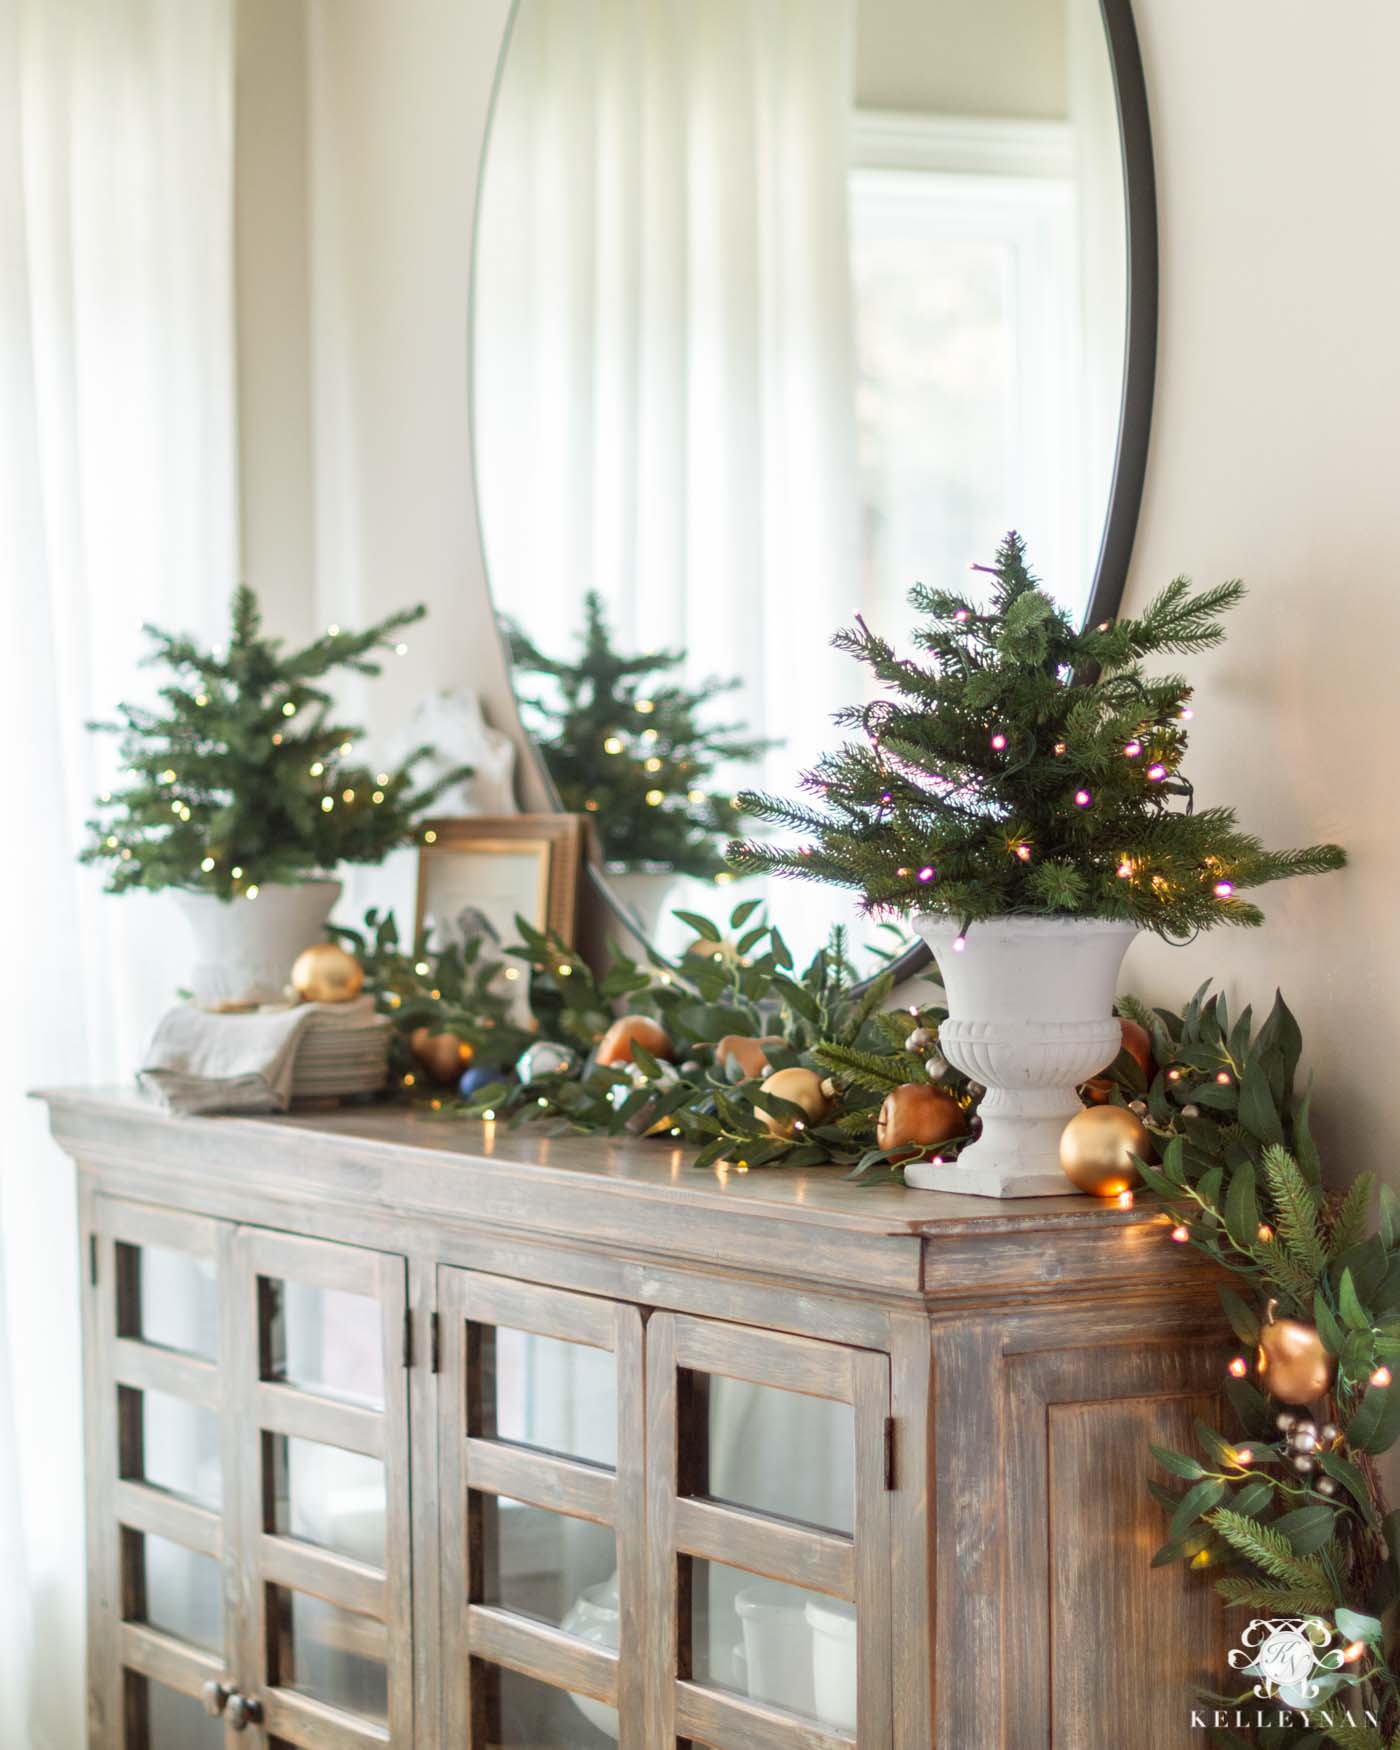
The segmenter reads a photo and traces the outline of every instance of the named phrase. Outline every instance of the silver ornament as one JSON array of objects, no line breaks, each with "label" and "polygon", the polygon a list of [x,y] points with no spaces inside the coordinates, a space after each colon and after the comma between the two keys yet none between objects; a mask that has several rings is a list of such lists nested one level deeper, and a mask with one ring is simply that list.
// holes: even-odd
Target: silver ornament
[{"label": "silver ornament", "polygon": [[1141,1118],[1146,1116],[1148,1112],[1148,1107],[1145,1101],[1135,1099],[1129,1102],[1129,1110],[1137,1116]]},{"label": "silver ornament", "polygon": [[1191,1119],[1195,1119],[1201,1117],[1201,1110],[1199,1106],[1188,1103],[1182,1107],[1182,1116]]},{"label": "silver ornament", "polygon": [[1281,1412],[1276,1419],[1276,1427],[1287,1434],[1294,1429],[1297,1423],[1297,1418],[1289,1412]]},{"label": "silver ornament", "polygon": [[936,1083],[940,1081],[948,1070],[948,1063],[936,1052],[927,1059],[925,1067],[929,1081]]},{"label": "silver ornament", "polygon": [[1325,1496],[1333,1496],[1336,1492],[1338,1486],[1330,1476],[1322,1476],[1314,1486],[1319,1493]]},{"label": "silver ornament", "polygon": [[1317,1442],[1314,1434],[1300,1429],[1293,1434],[1291,1443],[1294,1451],[1300,1454],[1310,1453],[1315,1449]]},{"label": "silver ornament", "polygon": [[1335,1424],[1325,1423],[1319,1431],[1320,1439],[1327,1444],[1334,1441],[1339,1437],[1340,1430]]},{"label": "silver ornament", "polygon": [[545,1076],[559,1074],[572,1074],[578,1067],[580,1055],[570,1047],[550,1041],[537,1041],[525,1049],[515,1065],[515,1074],[521,1085],[528,1086]]},{"label": "silver ornament", "polygon": [[905,1050],[912,1053],[921,1053],[933,1044],[933,1034],[928,1028],[918,1027],[909,1033],[905,1040],[904,1045]]},{"label": "silver ornament", "polygon": [[1301,1474],[1311,1473],[1315,1467],[1313,1459],[1303,1454],[1294,1458],[1293,1462],[1294,1470]]}]

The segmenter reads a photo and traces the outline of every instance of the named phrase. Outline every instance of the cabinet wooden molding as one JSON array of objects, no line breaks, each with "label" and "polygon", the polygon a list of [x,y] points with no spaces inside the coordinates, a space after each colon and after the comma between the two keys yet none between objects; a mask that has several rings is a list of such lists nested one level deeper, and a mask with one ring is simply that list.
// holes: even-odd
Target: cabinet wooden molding
[{"label": "cabinet wooden molding", "polygon": [[706,1170],[652,1144],[512,1133],[393,1110],[336,1111],[287,1119],[172,1119],[119,1092],[49,1093],[54,1133],[77,1162],[87,1274],[84,1302],[90,1588],[89,1717],[93,1750],[333,1750],[384,1745],[425,1750],[672,1750],[925,1750],[1194,1750],[1192,1686],[1218,1681],[1223,1633],[1209,1587],[1149,1562],[1162,1528],[1145,1488],[1149,1442],[1185,1442],[1194,1416],[1217,1417],[1226,1342],[1210,1268],[1169,1241],[1161,1215],[1073,1198],[1007,1203],[848,1185],[829,1172]]}]

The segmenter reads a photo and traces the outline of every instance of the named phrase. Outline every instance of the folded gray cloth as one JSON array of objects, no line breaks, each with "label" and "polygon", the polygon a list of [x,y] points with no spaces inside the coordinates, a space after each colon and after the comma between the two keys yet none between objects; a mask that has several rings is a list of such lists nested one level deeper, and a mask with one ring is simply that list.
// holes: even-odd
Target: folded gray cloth
[{"label": "folded gray cloth", "polygon": [[294,1067],[299,1044],[314,1022],[316,1030],[372,1030],[382,1025],[374,1016],[372,999],[364,997],[340,1004],[302,1004],[243,1013],[210,1013],[187,1003],[170,1010],[159,1023],[137,1078],[139,1085],[169,1111],[182,1114],[287,1110],[292,1099]]}]

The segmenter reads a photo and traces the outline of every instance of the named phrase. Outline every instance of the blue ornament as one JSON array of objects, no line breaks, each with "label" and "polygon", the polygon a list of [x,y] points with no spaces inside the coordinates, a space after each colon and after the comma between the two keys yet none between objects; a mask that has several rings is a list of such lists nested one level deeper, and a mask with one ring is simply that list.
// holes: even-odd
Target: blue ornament
[{"label": "blue ornament", "polygon": [[472,1065],[463,1072],[458,1083],[458,1094],[464,1098],[470,1098],[483,1088],[500,1078],[500,1073],[495,1067],[486,1065]]}]

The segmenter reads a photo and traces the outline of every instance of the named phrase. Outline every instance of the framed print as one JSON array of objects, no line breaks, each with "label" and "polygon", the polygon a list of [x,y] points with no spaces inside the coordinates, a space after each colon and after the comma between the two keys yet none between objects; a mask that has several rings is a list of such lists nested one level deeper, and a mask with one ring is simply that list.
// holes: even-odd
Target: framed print
[{"label": "framed print", "polygon": [[566,945],[573,945],[585,822],[579,814],[478,816],[424,821],[419,852],[415,936],[427,930],[429,943],[438,950],[487,932],[503,945],[516,939],[515,917],[520,915],[539,928],[554,931]]}]

